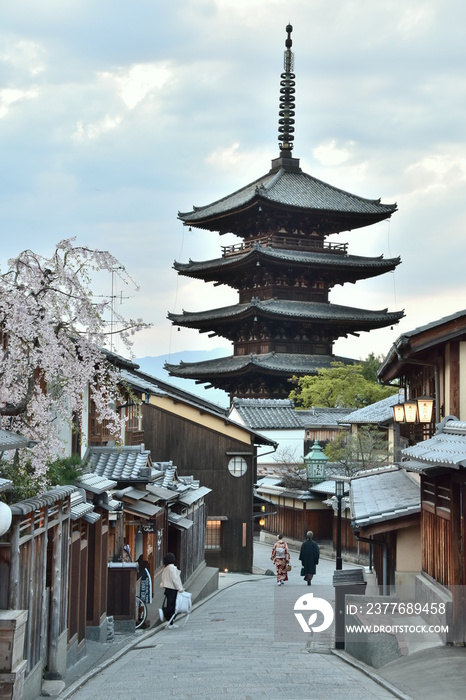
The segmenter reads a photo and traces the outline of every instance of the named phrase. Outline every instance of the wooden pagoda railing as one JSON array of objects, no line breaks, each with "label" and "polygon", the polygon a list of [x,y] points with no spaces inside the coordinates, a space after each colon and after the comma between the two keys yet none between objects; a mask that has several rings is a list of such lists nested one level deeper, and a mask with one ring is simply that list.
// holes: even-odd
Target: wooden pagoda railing
[{"label": "wooden pagoda railing", "polygon": [[253,248],[256,243],[260,243],[264,247],[271,247],[281,249],[303,250],[310,251],[329,252],[339,254],[347,254],[348,243],[325,242],[318,240],[311,240],[303,238],[287,237],[271,235],[249,240],[244,241],[240,243],[227,246],[222,246],[222,256],[227,257],[247,252]]}]

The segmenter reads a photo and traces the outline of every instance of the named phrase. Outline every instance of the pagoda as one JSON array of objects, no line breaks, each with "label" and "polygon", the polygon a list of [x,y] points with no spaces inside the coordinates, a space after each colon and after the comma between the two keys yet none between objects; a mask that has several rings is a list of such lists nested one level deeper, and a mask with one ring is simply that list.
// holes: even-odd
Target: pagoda
[{"label": "pagoda", "polygon": [[187,213],[179,213],[179,219],[188,227],[235,234],[241,240],[236,244],[222,247],[222,257],[205,261],[174,262],[174,268],[180,275],[229,286],[239,292],[238,304],[199,312],[169,313],[172,324],[227,338],[233,345],[233,356],[195,363],[165,364],[170,375],[185,378],[227,391],[231,397],[254,398],[286,398],[292,388],[290,378],[311,375],[335,361],[354,362],[350,359],[333,356],[333,343],[339,338],[396,324],[405,313],[362,309],[329,303],[329,292],[336,285],[374,277],[395,270],[401,258],[368,257],[349,255],[346,243],[325,241],[329,235],[364,227],[389,218],[396,210],[396,204],[382,204],[380,200],[369,200],[331,186],[303,172],[298,159],[292,156],[295,116],[295,76],[293,72],[292,27],[288,25],[280,93],[279,124],[279,157],[273,160],[268,173],[226,197]]}]

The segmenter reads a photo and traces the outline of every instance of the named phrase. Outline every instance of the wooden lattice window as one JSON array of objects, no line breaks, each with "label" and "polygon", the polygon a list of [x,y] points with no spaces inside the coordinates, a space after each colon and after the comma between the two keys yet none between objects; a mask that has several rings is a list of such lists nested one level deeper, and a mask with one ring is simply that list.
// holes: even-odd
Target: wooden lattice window
[{"label": "wooden lattice window", "polygon": [[129,431],[139,431],[141,427],[141,408],[139,404],[130,404],[127,408],[127,418],[126,429]]},{"label": "wooden lattice window", "polygon": [[221,544],[222,536],[222,521],[218,519],[208,519],[206,523],[206,533],[205,550],[215,550],[220,551],[222,548]]}]

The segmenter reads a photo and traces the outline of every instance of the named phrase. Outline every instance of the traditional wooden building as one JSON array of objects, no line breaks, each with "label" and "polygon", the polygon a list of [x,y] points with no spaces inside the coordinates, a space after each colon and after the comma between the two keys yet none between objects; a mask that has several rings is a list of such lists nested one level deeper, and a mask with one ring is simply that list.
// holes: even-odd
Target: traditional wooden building
[{"label": "traditional wooden building", "polygon": [[172,461],[176,466],[178,477],[192,476],[211,491],[205,496],[206,520],[205,560],[208,566],[235,571],[251,571],[253,564],[253,544],[254,526],[253,489],[257,479],[257,447],[262,445],[273,451],[277,445],[272,440],[230,419],[226,410],[179,388],[144,373],[134,367],[130,370],[122,370],[122,379],[131,390],[133,396],[142,398],[137,408],[145,446],[150,452],[155,463]]},{"label": "traditional wooden building", "polygon": [[[423,576],[417,577],[416,600],[434,600],[445,603],[449,614],[445,617],[450,629],[444,641],[466,645],[466,569],[464,524],[466,517],[466,423],[448,415],[438,426],[433,437],[403,450],[402,467],[421,474],[421,556]],[[433,591],[432,581],[436,583]]]},{"label": "traditional wooden building", "polygon": [[338,338],[395,324],[403,317],[403,312],[376,311],[331,304],[328,295],[334,286],[365,279],[393,271],[400,262],[400,258],[349,256],[347,244],[326,241],[330,235],[368,226],[389,218],[396,210],[396,204],[383,204],[378,200],[368,200],[333,187],[303,172],[297,158],[292,157],[294,122],[295,81],[291,35],[292,27],[288,25],[284,69],[281,77],[279,135],[280,152],[268,173],[230,195],[210,204],[178,215],[185,226],[233,234],[242,240],[237,244],[223,247],[222,257],[206,261],[175,262],[174,267],[179,274],[208,282],[227,285],[238,291],[239,300],[236,305],[197,312],[169,313],[172,324],[223,337],[233,342],[233,356],[202,362],[166,366],[171,375],[188,378],[225,390],[232,396],[286,398],[290,391],[290,377],[313,374],[336,360],[353,361],[333,356],[333,344]]},{"label": "traditional wooden building", "polygon": [[420,497],[419,476],[407,473],[395,465],[363,471],[351,478],[350,499],[351,522],[356,538],[370,548],[371,559],[377,577],[380,593],[384,595],[396,594],[403,600],[415,600],[415,579],[421,569],[420,540]]},{"label": "traditional wooden building", "polygon": [[234,397],[229,412],[229,417],[255,431],[259,432],[277,443],[277,449],[272,451],[268,446],[258,447],[258,476],[262,476],[283,474],[283,469],[303,464],[304,457],[317,439],[322,448],[330,440],[348,428],[340,421],[348,415],[348,409],[322,407],[309,409],[296,409],[292,400],[286,399],[248,399]]},{"label": "traditional wooden building", "polygon": [[[89,595],[98,585],[101,570],[106,571],[106,557],[98,572],[94,566],[96,536],[93,530],[101,517],[87,501],[81,491],[74,486],[59,486],[41,495],[11,505],[12,517],[11,527],[0,543],[0,569],[2,573],[0,601],[10,616],[26,612],[23,633],[24,642],[19,651],[22,664],[21,694],[16,697],[35,698],[41,695],[42,679],[57,680],[64,677],[67,666],[77,660],[85,645]],[[88,589],[90,572],[96,575]]]},{"label": "traditional wooden building", "polygon": [[466,518],[466,430],[464,421],[466,414],[466,310],[462,310],[403,334],[394,343],[379,371],[379,378],[386,383],[398,379],[405,390],[407,399],[414,399],[428,395],[434,399],[435,420],[430,423],[400,423],[401,466],[420,475],[421,518],[421,572],[416,578],[416,601],[423,603],[435,602],[444,605],[447,612],[441,621],[449,624],[449,631],[445,636],[445,641],[466,644],[466,583],[464,522]]}]

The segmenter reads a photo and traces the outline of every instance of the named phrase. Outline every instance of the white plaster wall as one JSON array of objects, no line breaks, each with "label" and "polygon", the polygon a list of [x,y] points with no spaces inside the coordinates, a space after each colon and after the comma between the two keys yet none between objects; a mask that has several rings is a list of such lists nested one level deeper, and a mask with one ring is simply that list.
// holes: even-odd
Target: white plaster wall
[{"label": "white plaster wall", "polygon": [[278,443],[278,447],[275,453],[271,453],[271,446],[258,446],[258,464],[273,463],[302,463],[304,455],[304,441],[305,433],[304,429],[297,429],[295,430],[261,430],[257,432]]},{"label": "white plaster wall", "polygon": [[420,522],[410,527],[401,529],[397,531],[396,557],[396,564],[395,583],[397,598],[413,602],[415,595],[415,582],[417,574],[421,572],[421,547]]}]

